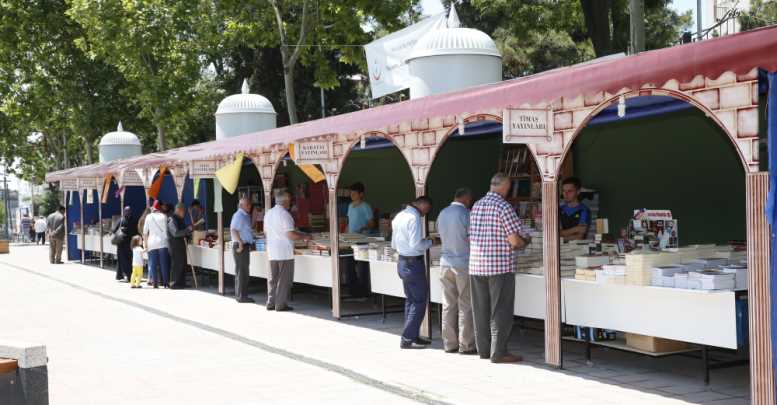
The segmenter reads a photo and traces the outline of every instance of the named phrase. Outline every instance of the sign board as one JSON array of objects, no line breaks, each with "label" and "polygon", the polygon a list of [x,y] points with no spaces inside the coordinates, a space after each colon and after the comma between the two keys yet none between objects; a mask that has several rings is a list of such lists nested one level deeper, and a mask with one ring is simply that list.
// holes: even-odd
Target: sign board
[{"label": "sign board", "polygon": [[98,179],[96,178],[80,178],[82,179],[78,179],[79,185],[79,189],[82,190],[96,190],[98,187]]},{"label": "sign board", "polygon": [[195,178],[210,178],[214,177],[215,173],[218,169],[218,162],[215,160],[203,160],[199,161],[193,161],[191,164],[190,173],[190,177]]},{"label": "sign board", "polygon": [[131,186],[144,186],[143,180],[139,174],[135,170],[127,169],[129,170],[124,170],[120,176],[120,187],[124,188]]},{"label": "sign board", "polygon": [[179,201],[182,199],[183,189],[185,184],[186,174],[183,168],[178,168],[174,173],[173,178],[177,193]]},{"label": "sign board", "polygon": [[550,142],[554,131],[553,118],[553,112],[551,108],[508,108],[503,111],[503,143],[512,143],[529,144]]},{"label": "sign board", "polygon": [[331,142],[304,142],[293,144],[293,151],[292,156],[296,164],[323,164],[332,159],[332,148]]},{"label": "sign board", "polygon": [[60,181],[60,189],[64,191],[73,191],[78,190],[78,180],[76,179],[65,179]]}]

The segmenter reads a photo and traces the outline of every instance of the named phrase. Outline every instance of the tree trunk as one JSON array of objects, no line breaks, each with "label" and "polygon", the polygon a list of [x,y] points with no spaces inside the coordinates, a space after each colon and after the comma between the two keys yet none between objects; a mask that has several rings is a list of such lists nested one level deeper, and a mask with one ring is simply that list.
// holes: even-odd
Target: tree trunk
[{"label": "tree trunk", "polygon": [[164,126],[161,122],[162,118],[162,111],[160,107],[157,107],[155,111],[155,117],[154,121],[157,131],[157,147],[160,152],[166,150],[166,134]]},{"label": "tree trunk", "polygon": [[85,146],[86,160],[86,164],[92,164],[93,162],[93,153],[91,143],[88,139]]},{"label": "tree trunk", "polygon": [[611,53],[611,45],[610,22],[609,18],[611,1],[593,0],[581,0],[581,4],[585,19],[588,35],[591,40],[597,57],[605,56]]},{"label": "tree trunk", "polygon": [[284,82],[285,88],[287,109],[289,118],[289,125],[294,124],[298,122],[298,118],[297,111],[295,94],[294,89],[294,66],[289,68],[284,68]]}]

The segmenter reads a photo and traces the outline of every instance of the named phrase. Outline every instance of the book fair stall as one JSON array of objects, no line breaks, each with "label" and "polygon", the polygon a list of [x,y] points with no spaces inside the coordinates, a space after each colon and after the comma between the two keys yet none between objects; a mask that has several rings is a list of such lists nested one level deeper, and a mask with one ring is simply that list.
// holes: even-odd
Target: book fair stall
[{"label": "book fair stall", "polygon": [[[770,234],[765,212],[769,178],[766,168],[767,127],[777,122],[774,109],[767,109],[768,76],[777,70],[777,28],[768,28],[622,57],[608,58],[525,77],[377,107],[279,128],[268,126],[220,138],[217,111],[217,140],[48,174],[46,180],[69,190],[68,226],[95,220],[86,213],[70,218],[91,204],[81,196],[82,181],[100,180],[134,171],[170,168],[213,190],[230,187],[238,196],[245,156],[253,179],[242,184],[261,210],[272,205],[272,188],[283,185],[306,200],[296,213],[305,217],[296,225],[315,234],[313,243],[298,247],[296,282],[331,288],[333,318],[342,318],[341,285],[350,261],[369,263],[370,292],[401,297],[385,219],[416,196],[431,195],[436,207],[427,220],[427,232],[434,235],[437,211],[448,204],[456,187],[468,186],[480,197],[494,171],[506,171],[514,183],[509,199],[530,230],[533,242],[519,254],[515,315],[542,320],[546,364],[562,368],[565,345],[608,346],[654,356],[697,350],[707,369],[723,365],[717,354],[741,354],[749,364],[752,399],[759,403],[773,403],[775,390],[772,350],[772,292],[770,286]],[[366,187],[365,198],[377,211],[375,235],[354,237],[341,226],[347,189],[360,180]],[[561,236],[566,227],[558,213],[568,175],[582,179],[581,201],[590,208],[588,232],[575,240]],[[207,238],[208,258],[201,254],[196,265],[227,273],[231,256],[225,252],[227,199],[215,192],[211,209],[217,219],[207,224],[216,234]],[[393,150],[391,162],[351,169],[359,154],[378,153]],[[428,253],[431,302],[439,301],[437,250]],[[251,260],[251,275],[262,277],[261,239]],[[275,114],[271,106],[256,104],[256,111]],[[421,334],[431,335],[429,312]],[[225,180],[224,171],[233,171],[234,187]],[[312,175],[302,166],[313,165],[317,172]],[[409,184],[399,179],[409,170]],[[386,141],[388,148],[369,148]]]}]

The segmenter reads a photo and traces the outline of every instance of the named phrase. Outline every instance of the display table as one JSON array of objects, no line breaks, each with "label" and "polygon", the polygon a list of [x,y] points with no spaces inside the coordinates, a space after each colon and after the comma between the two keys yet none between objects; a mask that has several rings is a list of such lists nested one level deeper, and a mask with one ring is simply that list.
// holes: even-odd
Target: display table
[{"label": "display table", "polygon": [[[100,252],[100,236],[96,234],[87,234],[83,236],[77,233],[77,246],[79,250],[88,251],[98,253]],[[111,235],[102,235],[103,243],[103,253],[117,255],[117,247],[111,243]]]},{"label": "display table", "polygon": [[734,291],[706,291],[647,286],[604,284],[588,281],[569,279],[562,279],[562,320],[568,324],[610,329],[706,345],[733,349],[737,349],[735,295]]},{"label": "display table", "polygon": [[[207,247],[190,245],[191,265],[214,271],[218,271],[219,263],[219,250],[215,247],[211,248]],[[250,253],[249,272],[250,276],[266,278],[268,265],[265,252],[251,251]],[[224,258],[224,272],[231,275],[235,274],[234,258],[231,251],[225,251]]]},{"label": "display table", "polygon": [[332,258],[328,256],[312,255],[305,254],[299,255],[295,255],[294,278],[294,282],[316,286],[332,288]]}]

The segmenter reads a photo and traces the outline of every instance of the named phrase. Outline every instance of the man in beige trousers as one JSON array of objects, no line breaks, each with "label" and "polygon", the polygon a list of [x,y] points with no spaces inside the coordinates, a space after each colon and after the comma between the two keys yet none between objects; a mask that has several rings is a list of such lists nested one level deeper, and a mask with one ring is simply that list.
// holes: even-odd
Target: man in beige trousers
[{"label": "man in beige trousers", "polygon": [[455,191],[454,201],[439,214],[437,221],[437,225],[442,242],[441,273],[441,281],[443,289],[442,331],[443,345],[446,353],[476,354],[475,341],[468,269],[469,255],[469,209],[473,200],[471,191],[465,187]]},{"label": "man in beige trousers", "polygon": [[63,263],[61,259],[65,235],[65,206],[60,205],[56,211],[47,217],[47,230],[50,242],[50,263],[55,264]]}]

